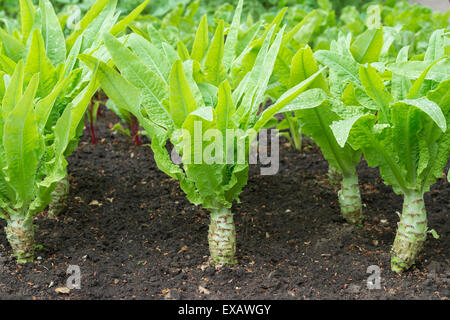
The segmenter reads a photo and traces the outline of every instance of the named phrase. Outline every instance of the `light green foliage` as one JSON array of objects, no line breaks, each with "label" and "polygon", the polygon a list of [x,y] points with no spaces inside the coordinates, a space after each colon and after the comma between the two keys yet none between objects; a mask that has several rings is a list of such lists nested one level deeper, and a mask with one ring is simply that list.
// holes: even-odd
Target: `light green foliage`
[{"label": "light green foliage", "polygon": [[[25,72],[23,61],[19,61],[4,94],[0,112],[0,151],[1,155],[0,172],[0,216],[9,222],[28,227],[23,233],[32,232],[32,220],[35,214],[44,209],[49,203],[51,199],[50,194],[54,189],[57,182],[64,178],[67,164],[64,154],[70,141],[75,137],[74,123],[80,120],[89,101],[96,88],[95,79],[79,96],[73,108],[67,108],[56,123],[51,132],[44,132],[46,118],[37,116],[37,110],[52,109],[55,100],[36,97],[40,79],[39,74],[34,74],[26,86],[24,82]],[[33,259],[33,247],[21,247],[20,242],[20,234],[14,234],[18,226],[6,228],[9,237],[14,238],[13,249],[20,247],[20,251],[13,252],[20,262],[27,262]],[[65,81],[62,77],[49,95],[55,94],[62,89],[58,84]],[[39,102],[43,103],[37,108]]]},{"label": "light green foliage", "polygon": [[65,39],[63,29],[49,0],[41,0],[38,7],[34,7],[31,0],[20,0],[21,16],[20,30],[16,30],[11,34],[0,28],[0,39],[1,43],[0,58],[1,87],[0,94],[0,216],[7,220],[8,226],[6,231],[15,255],[20,263],[33,260],[33,217],[50,203],[52,191],[60,180],[64,180],[67,174],[65,157],[75,150],[80,135],[82,119],[92,96],[98,88],[95,74],[79,62],[76,57],[81,52],[91,53],[101,42],[97,32],[111,30],[116,34],[124,30],[129,22],[142,10],[142,6],[114,26],[116,19],[113,15],[117,1],[106,1],[98,0],[82,20],[81,29],[73,31],[72,35]]},{"label": "light green foliage", "polygon": [[[387,185],[391,185],[396,193],[404,195],[406,214],[414,204],[408,203],[408,199],[422,197],[436,180],[441,177],[450,155],[450,137],[448,128],[450,119],[449,85],[450,81],[449,56],[444,53],[444,38],[449,36],[439,29],[432,36],[423,61],[406,61],[389,64],[385,67],[391,71],[390,78],[393,84],[385,86],[381,73],[370,66],[362,67],[358,81],[351,80],[354,86],[360,86],[362,82],[362,91],[370,97],[378,107],[377,115],[368,113],[356,116],[350,121],[335,122],[333,130],[340,144],[349,143],[356,149],[361,149],[369,165],[375,167],[379,167],[382,178]],[[399,263],[399,247],[408,247],[406,244],[399,245],[402,240],[397,240],[393,252],[393,270],[398,271],[410,268],[418,252]],[[431,71],[439,65],[439,75],[447,74],[446,78],[435,77]],[[423,230],[411,233],[409,237],[416,237],[419,232],[425,232],[420,224],[412,223]],[[400,229],[397,237],[408,239]],[[405,214],[400,223],[406,219],[412,219],[417,215],[407,218]],[[422,68],[416,68],[416,63],[420,63]],[[396,60],[406,60],[404,56]],[[411,238],[407,241],[416,241]],[[409,247],[413,250],[414,244]]]},{"label": "light green foliage", "polygon": [[[295,128],[301,128],[301,132],[311,137],[319,146],[330,167],[335,169],[342,177],[342,186],[339,192],[342,216],[349,222],[356,225],[360,225],[363,219],[362,212],[361,198],[359,192],[355,167],[360,161],[361,153],[360,149],[354,149],[347,143],[340,145],[331,128],[334,122],[343,121],[349,121],[356,115],[361,114],[363,108],[356,106],[347,106],[342,99],[345,89],[345,84],[351,79],[358,79],[358,64],[350,50],[350,41],[342,38],[340,42],[332,42],[332,51],[320,51],[316,53],[317,59],[329,68],[330,86],[323,75],[319,75],[309,86],[310,90],[300,95],[286,107],[282,109],[286,120],[290,124],[291,136]],[[280,86],[282,92],[302,81],[319,71],[319,67],[309,46],[297,51],[289,65],[289,77],[283,81],[285,85]],[[359,57],[369,55],[376,59],[379,54],[379,50],[375,48],[379,39],[373,36],[367,46],[353,45],[353,53]],[[283,121],[278,127],[282,127]],[[362,85],[359,80],[357,84]],[[276,91],[271,91],[273,95]]]},{"label": "light green foliage", "polygon": [[[339,130],[349,125],[352,130],[349,137],[354,145],[364,146],[377,155],[374,165],[380,165],[380,169],[387,183],[392,185],[396,192],[402,194],[409,190],[426,192],[434,179],[442,175],[442,163],[448,161],[448,145],[446,146],[448,119],[448,77],[450,70],[448,66],[449,57],[444,55],[435,57],[437,61],[414,61],[424,64],[422,74],[416,72],[415,65],[404,62],[387,65],[387,69],[392,70],[391,77],[402,76],[406,78],[409,85],[401,87],[408,92],[393,94],[392,90],[399,90],[398,86],[390,85],[391,92],[384,86],[380,73],[370,66],[366,67],[366,71],[371,70],[370,74],[364,73],[364,81],[362,76],[360,82],[368,82],[363,88],[364,92],[374,100],[379,107],[378,116],[372,115],[361,115],[351,123],[335,125],[335,132],[339,140],[343,142],[347,140],[342,134],[349,130]],[[440,73],[447,74],[447,80],[427,76],[435,66],[440,66]],[[427,172],[434,166],[437,161],[440,165],[436,168],[439,173]],[[428,51],[437,50],[431,42]],[[376,146],[385,151],[378,154]],[[371,145],[371,140],[377,141],[376,145]],[[392,97],[407,97],[396,100]],[[442,156],[434,156],[440,153],[442,150]],[[443,32],[435,31],[443,36]],[[428,69],[425,64],[432,67]],[[358,135],[352,131],[358,131]],[[375,101],[380,98],[380,102]],[[356,80],[353,85],[357,84]]]},{"label": "light green foliage", "polygon": [[[238,197],[247,182],[249,148],[251,140],[270,118],[290,102],[310,84],[320,74],[317,73],[296,86],[263,114],[258,116],[259,106],[264,100],[267,87],[284,34],[283,28],[275,35],[275,24],[259,39],[254,40],[244,51],[255,50],[256,56],[250,65],[243,65],[245,60],[240,60],[236,53],[236,37],[230,37],[223,41],[223,23],[219,21],[212,40],[206,32],[207,24],[205,17],[199,26],[190,58],[183,62],[154,30],[149,42],[145,37],[134,35],[124,43],[108,34],[104,36],[105,44],[114,62],[120,71],[120,75],[104,63],[100,62],[99,75],[101,86],[116,105],[134,114],[152,141],[152,147],[158,167],[168,175],[180,181],[180,186],[193,204],[199,204],[213,212],[224,213],[226,223],[232,223],[228,216],[232,213],[228,209]],[[223,250],[210,250],[214,261],[232,264],[234,252],[225,254]],[[168,138],[182,157],[182,167],[173,163],[166,148]],[[235,82],[235,90],[230,84],[233,80],[232,66],[247,71],[240,82]],[[232,241],[232,236],[225,236],[214,227],[210,229],[210,237],[220,236],[221,241]],[[92,69],[99,61],[92,57],[80,56],[82,61]],[[208,129],[215,129],[216,135],[202,139]],[[222,252],[224,256],[213,256],[218,252]],[[224,244],[225,249],[235,248]],[[203,158],[209,152],[210,158]],[[155,55],[159,58],[155,64]],[[242,9],[242,1],[238,7]],[[233,28],[239,27],[237,22]],[[232,133],[226,131],[235,129]]]},{"label": "light green foliage", "polygon": [[[441,174],[449,158],[449,103],[450,40],[448,36],[448,13],[440,14],[406,1],[308,0],[253,0],[239,1],[235,11],[231,1],[176,0],[170,1],[110,0],[20,0],[1,2],[0,8],[0,216],[8,221],[7,236],[20,263],[32,259],[33,230],[32,217],[49,203],[51,192],[61,178],[67,178],[65,157],[75,150],[83,127],[82,120],[86,106],[100,84],[110,97],[109,107],[128,123],[134,114],[150,139],[155,159],[160,169],[177,180],[191,202],[211,211],[210,241],[212,259],[218,263],[233,263],[236,241],[231,209],[247,182],[249,144],[260,129],[277,125],[276,113],[283,113],[285,119],[276,126],[300,150],[302,133],[308,135],[319,145],[332,170],[343,176],[339,199],[343,218],[357,226],[362,222],[361,203],[355,167],[363,152],[370,166],[379,167],[383,180],[406,199],[393,251],[392,267],[397,272],[412,265],[423,244],[427,230],[423,195]],[[182,157],[181,164],[174,163],[166,148],[169,141]],[[212,135],[198,146],[194,143],[196,135],[204,135],[214,128],[223,135]],[[78,6],[84,14],[80,21],[71,21],[74,6]],[[3,8],[16,15],[15,6],[21,9],[16,20],[3,15]],[[239,130],[232,143],[227,139],[229,129]],[[134,33],[123,36],[128,26]],[[206,154],[212,155],[213,162],[202,157]],[[239,164],[237,153],[244,150]],[[225,161],[231,150],[234,156]]]},{"label": "light green foliage", "polygon": [[[231,98],[232,93],[224,74],[222,65],[224,46],[213,40],[206,50],[203,42],[209,41],[204,38],[197,40],[199,50],[193,55],[205,61],[203,67],[198,61],[190,60],[183,63],[179,60],[171,61],[171,56],[162,50],[158,53],[161,58],[167,60],[162,65],[172,65],[169,77],[160,77],[163,73],[167,74],[167,70],[162,70],[154,64],[143,64],[144,53],[133,47],[134,52],[125,47],[115,38],[105,35],[105,43],[122,75],[139,91],[131,90],[139,94],[131,100],[142,99],[142,108],[139,102],[132,106],[125,102],[128,98],[109,96],[117,105],[135,114],[146,129],[150,127],[147,132],[152,138],[152,144],[159,167],[168,174],[181,180],[181,185],[190,200],[196,204],[202,203],[204,207],[211,209],[231,206],[245,183],[236,176],[242,176],[242,171],[248,170],[247,165],[223,164],[210,165],[204,164],[186,164],[184,171],[172,164],[167,152],[163,147],[168,136],[181,154],[183,149],[183,140],[178,135],[177,129],[185,129],[194,135],[194,119],[203,123],[203,130],[214,127],[221,126],[223,130],[239,128],[241,124],[230,119],[236,112],[237,107]],[[167,48],[164,43],[158,43],[158,39],[151,43],[140,37],[135,37],[135,41],[139,41],[143,47],[150,45],[154,48]],[[123,82],[122,78],[118,79],[106,65],[100,65],[105,76],[110,77],[111,85],[116,84],[115,80]],[[105,91],[110,94],[109,88],[104,79],[102,85]],[[81,57],[89,66],[92,60],[87,57]],[[265,54],[269,48],[270,39],[266,39]],[[219,25],[216,38],[220,37],[222,27]],[[260,70],[265,62],[262,58],[259,66]],[[203,22],[199,28],[199,35],[204,27]],[[141,67],[135,69],[134,65]],[[210,95],[215,92],[215,97]],[[168,84],[165,79],[169,79]]]}]

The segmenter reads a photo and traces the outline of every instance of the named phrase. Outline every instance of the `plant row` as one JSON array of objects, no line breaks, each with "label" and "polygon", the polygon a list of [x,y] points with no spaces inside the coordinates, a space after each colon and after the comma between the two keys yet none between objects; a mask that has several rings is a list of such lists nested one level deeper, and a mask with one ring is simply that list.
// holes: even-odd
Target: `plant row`
[{"label": "plant row", "polygon": [[[290,18],[301,9],[283,8],[271,17],[242,20],[244,2],[240,0],[231,19],[215,19],[211,23],[204,14],[193,31],[183,18],[193,23],[198,2],[167,15],[164,19],[180,15],[179,24],[165,27],[161,21],[141,19],[140,15],[149,2],[145,1],[125,16],[117,13],[117,0],[97,0],[73,30],[65,30],[49,0],[40,0],[38,8],[29,0],[20,0],[20,28],[10,31],[0,29],[0,100],[0,217],[6,220],[6,236],[19,263],[32,261],[34,252],[34,216],[49,206],[49,215],[57,215],[65,206],[69,190],[66,158],[75,151],[84,126],[82,119],[95,93],[101,89],[107,94],[109,107],[120,115],[133,115],[150,140],[155,162],[159,169],[178,181],[190,202],[210,211],[209,243],[211,263],[221,266],[236,263],[236,234],[231,207],[247,184],[249,167],[248,157],[252,141],[263,128],[288,129],[287,135],[296,146],[301,146],[301,134],[308,135],[316,142],[330,166],[330,172],[340,185],[338,196],[343,219],[357,227],[362,225],[364,218],[356,168],[363,155],[369,166],[379,168],[383,182],[403,197],[403,207],[391,253],[391,268],[398,273],[413,266],[429,232],[438,235],[428,228],[424,197],[436,180],[442,177],[450,155],[450,37],[446,19],[442,28],[416,27],[404,24],[401,18],[395,23],[390,15],[398,11],[407,16],[416,9],[372,5],[354,21],[343,11],[338,22],[330,21],[335,12],[326,7],[310,11],[298,21]],[[220,133],[198,147],[194,138],[200,131],[201,136],[209,130]],[[243,150],[246,156],[244,161],[218,161],[225,155],[235,155]],[[197,154],[212,150],[215,161],[195,161]],[[168,149],[169,142],[181,156],[181,165],[173,162]],[[335,39],[317,36],[318,30],[330,32],[336,28]],[[281,123],[276,116],[280,114],[285,117]],[[230,130],[236,135],[229,141]]]}]

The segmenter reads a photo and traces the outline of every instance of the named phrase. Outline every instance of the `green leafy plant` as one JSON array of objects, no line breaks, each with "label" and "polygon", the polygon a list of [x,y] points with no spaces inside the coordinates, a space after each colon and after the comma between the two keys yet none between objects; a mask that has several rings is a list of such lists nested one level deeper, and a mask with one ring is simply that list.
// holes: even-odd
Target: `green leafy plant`
[{"label": "green leafy plant", "polygon": [[[297,123],[295,128],[301,128],[302,132],[310,137],[317,143],[330,166],[330,176],[333,182],[341,185],[338,195],[342,216],[348,222],[355,225],[361,225],[363,220],[362,206],[357,174],[355,166],[360,162],[361,151],[355,150],[348,144],[340,146],[333,134],[330,127],[334,121],[347,119],[364,112],[365,108],[359,104],[355,106],[348,105],[346,85],[357,69],[358,65],[377,60],[381,52],[380,45],[383,41],[383,32],[379,29],[371,29],[358,36],[351,44],[351,37],[344,37],[332,42],[330,51],[318,51],[315,56],[321,63],[330,68],[328,82],[322,74],[316,78],[309,88],[312,89],[303,94],[282,110],[286,118]],[[270,91],[272,96],[303,81],[318,71],[319,67],[311,48],[307,46],[294,53],[286,47],[281,53],[278,64],[279,69],[274,73],[273,82],[277,85]],[[301,23],[298,27],[294,27],[286,37],[285,40],[288,44],[303,24]]]},{"label": "green leafy plant", "polygon": [[16,65],[12,76],[2,95],[3,100],[0,112],[0,162],[0,217],[7,221],[5,231],[18,263],[32,262],[34,251],[34,231],[33,220],[34,216],[45,208],[51,202],[51,193],[55,188],[57,183],[65,178],[67,162],[64,155],[70,142],[76,135],[76,129],[79,122],[82,118],[90,97],[95,91],[96,79],[78,95],[71,107],[66,109],[51,131],[45,131],[45,126],[56,98],[67,83],[67,78],[61,77],[48,95],[38,98],[39,86],[44,82],[38,73],[33,74],[26,82],[28,68],[21,59]]},{"label": "green leafy plant", "polygon": [[360,81],[351,82],[358,77],[358,68],[363,65],[378,61],[381,54],[383,42],[383,30],[374,28],[367,30],[353,40],[350,36],[344,37],[332,42],[330,51],[324,51],[320,50],[315,53],[315,58],[321,63],[329,67],[330,101],[332,105],[330,109],[326,109],[318,114],[316,109],[314,114],[307,114],[308,111],[299,111],[306,128],[305,132],[311,136],[321,148],[324,157],[330,162],[331,174],[335,176],[337,171],[341,186],[338,196],[343,216],[350,223],[360,225],[363,219],[361,199],[356,169],[356,165],[360,162],[361,152],[359,148],[353,148],[348,144],[340,144],[331,131],[330,127],[334,121],[350,121],[355,117],[368,113],[376,113],[379,108],[375,102],[367,103],[370,99],[360,88]]},{"label": "green leafy plant", "polygon": [[103,28],[117,34],[125,29],[128,23],[138,12],[136,11],[116,24],[117,17],[114,17],[115,1],[97,1],[80,23],[79,27],[66,39],[53,7],[48,0],[41,0],[37,10],[30,0],[20,0],[21,28],[11,34],[0,28],[1,49],[0,53],[1,95],[2,100],[0,124],[1,151],[0,176],[0,216],[7,220],[6,234],[19,263],[33,261],[34,244],[33,217],[50,204],[49,215],[54,215],[64,207],[68,191],[67,164],[65,158],[75,150],[83,128],[82,121],[88,103],[98,86],[94,73],[79,63],[76,58],[79,53],[92,51],[98,47],[101,41],[97,34]]},{"label": "green leafy plant", "polygon": [[[339,174],[341,185],[338,196],[339,201],[343,218],[348,222],[355,225],[361,225],[363,218],[361,200],[357,175],[355,167],[360,162],[361,152],[357,150],[353,150],[349,145],[339,146],[339,145],[331,130],[330,126],[334,121],[345,119],[352,113],[358,112],[360,110],[350,110],[343,104],[339,100],[340,97],[332,94],[334,88],[330,88],[324,76],[320,76],[311,85],[310,90],[301,95],[282,111],[285,112],[293,112],[300,123],[303,132],[314,140],[321,149],[323,155],[328,162],[331,168]],[[317,63],[310,48],[307,47],[300,50],[293,61],[292,74],[296,77],[296,81],[302,81],[319,70]],[[330,72],[331,79],[335,71],[331,65]],[[331,87],[333,85],[330,80]]]},{"label": "green leafy plant", "polygon": [[[235,263],[236,238],[231,207],[247,183],[249,146],[256,134],[274,114],[300,94],[319,73],[314,75],[290,90],[268,109],[258,117],[259,106],[264,100],[264,95],[283,36],[283,29],[275,36],[275,24],[269,27],[262,38],[255,40],[247,49],[259,46],[255,62],[234,90],[230,83],[233,67],[244,67],[236,56],[237,33],[243,2],[239,2],[232,26],[224,43],[224,22],[219,23],[209,45],[206,18],[200,23],[191,53],[181,49],[183,55],[179,56],[155,35],[151,36],[151,42],[135,34],[131,35],[124,44],[110,35],[105,34],[105,44],[121,74],[116,72],[106,64],[100,63],[99,79],[102,87],[115,104],[135,115],[151,140],[156,163],[160,169],[170,176],[180,181],[180,186],[193,204],[201,205],[210,212],[209,239],[211,262],[222,265]],[[166,148],[168,138],[182,157],[181,167],[173,163]],[[94,58],[81,55],[80,59],[93,69],[98,62]],[[199,142],[205,133],[212,128],[216,138]],[[212,157],[205,159],[201,156],[209,153]],[[238,154],[243,155],[240,162]]]},{"label": "green leafy plant", "polygon": [[369,166],[378,167],[385,184],[390,185],[397,194],[403,195],[403,209],[391,253],[391,267],[393,271],[400,272],[410,268],[414,263],[425,242],[428,232],[427,219],[423,196],[430,188],[437,178],[441,178],[450,155],[450,136],[448,128],[450,119],[449,79],[450,71],[450,60],[448,54],[448,34],[442,29],[434,32],[430,39],[427,50],[422,61],[409,61],[408,56],[408,47],[403,48],[397,57],[397,61],[386,65],[374,63],[359,66],[350,82],[361,91],[361,94],[370,97],[366,101],[366,106],[372,105],[377,107],[377,114],[368,113],[333,123],[332,128],[337,140],[341,146],[348,143],[357,150],[362,150]]},{"label": "green leafy plant", "polygon": [[[359,88],[361,83],[348,85],[349,81],[358,77],[358,65],[374,62],[381,64],[392,61],[400,49],[401,39],[400,35],[405,33],[403,25],[395,24],[391,27],[380,29],[382,20],[388,18],[383,15],[383,10],[391,12],[392,4],[378,5],[367,8],[366,20],[365,24],[360,12],[354,7],[345,7],[337,24],[326,15],[325,6],[318,10],[314,10],[302,17],[296,25],[292,25],[297,9],[288,12],[288,21],[292,28],[286,35],[276,63],[268,93],[275,98],[292,86],[317,70],[316,64],[308,47],[304,47],[306,43],[313,43],[319,50],[322,46],[317,40],[311,41],[318,31],[323,33],[323,21],[327,21],[326,27],[334,28],[345,20],[346,15],[353,14],[355,23],[342,29],[337,39],[332,41],[328,40],[332,48],[328,51],[319,51],[315,56],[323,64],[330,68],[329,112],[325,112],[327,103],[314,106],[322,111],[318,118],[314,116],[316,111],[310,107],[306,109],[286,109],[283,120],[276,128],[289,130],[283,133],[298,150],[301,146],[301,132],[309,135],[319,144],[325,157],[330,162],[329,177],[330,184],[341,184],[342,188],[339,192],[339,200],[344,218],[350,223],[360,225],[363,218],[361,200],[355,168],[359,161],[360,151],[355,151],[347,145],[343,150],[330,132],[329,126],[337,119],[344,120],[369,111],[373,113],[377,112],[377,104]],[[313,86],[328,92],[327,85],[317,78]],[[358,36],[352,37],[349,31]],[[304,130],[302,123],[309,129]],[[412,51],[412,56],[419,51]],[[429,9],[422,10],[429,13]]]},{"label": "green leafy plant", "polygon": [[[45,128],[46,133],[51,132],[64,111],[82,90],[88,85],[90,72],[87,68],[80,64],[76,57],[81,52],[93,52],[99,56],[103,55],[101,50],[94,51],[102,44],[99,32],[109,30],[116,35],[123,32],[129,23],[133,21],[145,7],[149,0],[145,1],[129,15],[118,21],[118,17],[115,13],[117,0],[97,0],[75,28],[64,30],[49,0],[40,0],[39,5],[36,9],[31,0],[20,0],[20,7],[21,11],[20,30],[15,30],[11,34],[0,28],[0,38],[2,45],[0,53],[0,70],[11,76],[16,64],[20,60],[26,61],[26,84],[33,73],[40,73],[41,79],[37,93],[38,98],[47,96],[62,76],[69,77],[68,83],[62,90],[56,98],[55,105],[51,110]],[[53,195],[53,200],[49,208],[49,217],[56,217],[65,207],[69,190],[68,176],[66,175],[57,186]],[[65,155],[70,155],[76,148],[83,129],[84,124],[80,123],[76,135],[70,143]],[[65,31],[70,31],[66,40]]]}]

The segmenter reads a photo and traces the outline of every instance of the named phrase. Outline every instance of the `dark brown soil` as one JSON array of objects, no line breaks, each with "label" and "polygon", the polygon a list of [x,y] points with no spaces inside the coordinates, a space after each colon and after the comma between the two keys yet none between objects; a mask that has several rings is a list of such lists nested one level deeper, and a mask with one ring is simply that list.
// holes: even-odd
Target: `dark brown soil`
[{"label": "dark brown soil", "polygon": [[[237,256],[239,263],[231,268],[217,270],[207,265],[208,251],[207,239],[208,212],[188,203],[178,184],[157,169],[149,147],[134,147],[126,137],[111,134],[108,126],[119,121],[108,111],[99,119],[99,144],[93,147],[85,134],[78,150],[69,160],[71,192],[68,208],[57,221],[45,219],[43,214],[37,217],[36,239],[44,247],[38,250],[35,263],[19,266],[9,257],[10,249],[3,230],[4,222],[0,222],[0,299],[374,299],[449,299],[450,295],[450,202],[450,185],[442,178],[425,197],[430,228],[434,228],[440,236],[439,241],[430,236],[415,268],[401,276],[389,271],[389,253],[398,220],[396,212],[401,210],[401,199],[382,183],[377,171],[362,164],[358,168],[366,218],[363,229],[352,228],[341,219],[335,189],[327,183],[327,165],[316,146],[307,143],[303,154],[294,151],[282,140],[280,172],[273,176],[261,176],[257,166],[252,167],[249,182],[241,197],[242,203],[234,206],[238,240]],[[68,294],[57,294],[54,289],[66,286],[68,265],[78,265],[81,269],[82,285],[80,290],[73,290]],[[367,285],[367,267],[377,264],[381,269],[381,290],[368,290]]]}]

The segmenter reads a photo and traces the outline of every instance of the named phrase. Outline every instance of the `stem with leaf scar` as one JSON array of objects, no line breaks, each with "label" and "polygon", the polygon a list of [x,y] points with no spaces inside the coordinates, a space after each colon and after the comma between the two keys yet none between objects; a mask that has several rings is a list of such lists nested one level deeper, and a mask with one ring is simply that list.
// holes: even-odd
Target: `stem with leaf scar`
[{"label": "stem with leaf scar", "polygon": [[49,204],[48,217],[51,218],[56,218],[66,207],[69,194],[70,185],[68,173],[66,175],[63,179],[56,183],[56,186],[54,190],[51,195],[52,199],[51,203]]},{"label": "stem with leaf scar", "polygon": [[213,264],[222,265],[228,265],[237,263],[235,256],[236,250],[236,232],[233,218],[233,214],[230,209],[226,208],[215,210],[211,210],[210,215],[210,222],[208,238],[211,260]]},{"label": "stem with leaf scar", "polygon": [[17,260],[19,264],[23,263],[32,262],[34,258],[34,250],[35,246],[34,233],[33,218],[20,218],[12,216],[11,215],[11,219],[7,220],[7,225],[5,228],[5,233],[13,251],[13,255]]},{"label": "stem with leaf scar", "polygon": [[423,198],[423,194],[419,192],[412,192],[405,194],[404,199],[402,213],[398,226],[396,235],[391,252],[391,269],[396,272],[399,273],[408,269],[414,264],[417,257],[424,245],[427,235],[427,220],[426,211]]},{"label": "stem with leaf scar", "polygon": [[354,225],[361,226],[364,218],[362,211],[361,197],[359,188],[358,177],[356,173],[354,174],[345,174],[342,176],[341,189],[338,193],[338,197],[340,205],[343,218],[349,223]]}]

